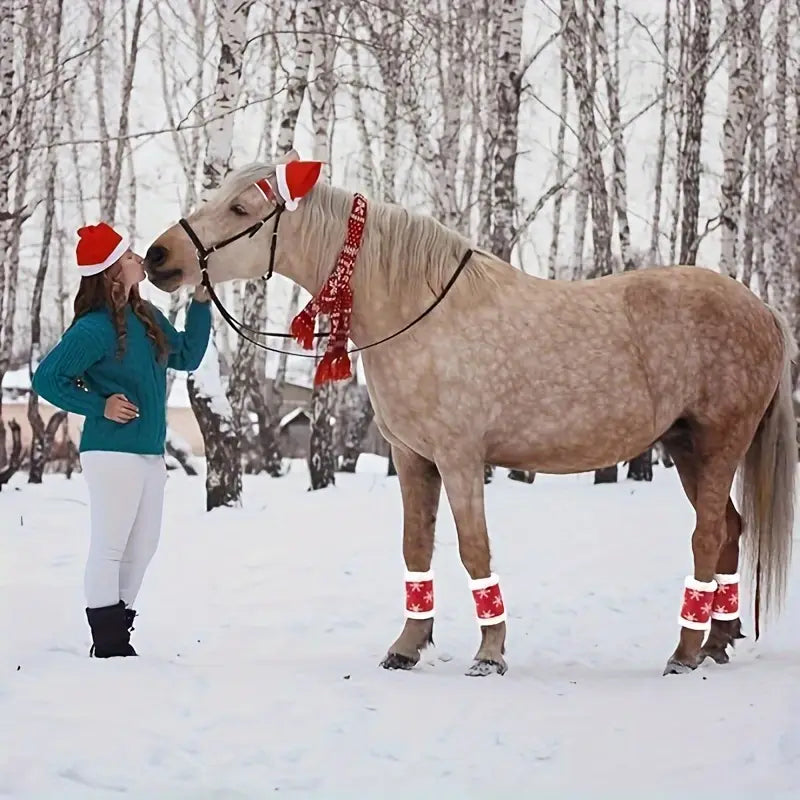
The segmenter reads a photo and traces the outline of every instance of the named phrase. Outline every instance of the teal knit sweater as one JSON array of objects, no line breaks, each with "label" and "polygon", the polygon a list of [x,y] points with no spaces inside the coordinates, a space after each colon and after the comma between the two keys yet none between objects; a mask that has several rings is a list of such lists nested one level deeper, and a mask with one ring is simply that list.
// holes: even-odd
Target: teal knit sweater
[{"label": "teal knit sweater", "polygon": [[[98,450],[160,455],[164,453],[166,433],[166,368],[189,371],[198,367],[206,351],[211,327],[210,303],[192,301],[187,312],[185,330],[179,333],[155,306],[149,306],[170,344],[167,364],[159,363],[153,343],[146,337],[146,329],[130,308],[126,308],[127,341],[125,353],[121,359],[116,356],[117,338],[111,316],[107,310],[93,311],[79,318],[41,362],[33,377],[32,388],[44,399],[63,410],[85,416],[79,451]],[[139,410],[139,418],[123,423],[114,422],[104,416],[106,397],[117,393],[123,393]],[[79,388],[75,382],[81,376],[86,389]]]}]

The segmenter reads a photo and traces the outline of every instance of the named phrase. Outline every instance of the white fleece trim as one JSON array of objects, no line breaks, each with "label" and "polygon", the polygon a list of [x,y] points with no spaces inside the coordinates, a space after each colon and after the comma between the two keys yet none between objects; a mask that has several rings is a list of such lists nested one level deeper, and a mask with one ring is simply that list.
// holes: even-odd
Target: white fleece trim
[{"label": "white fleece trim", "polygon": [[433,580],[434,574],[432,569],[425,572],[414,572],[410,571],[406,568],[404,571],[404,577],[406,582],[421,582],[431,580]]},{"label": "white fleece trim", "polygon": [[680,626],[695,630],[701,631],[710,629],[711,623],[710,619],[705,622],[685,620],[680,614],[677,619]]},{"label": "white fleece trim", "polygon": [[477,617],[478,623],[482,627],[501,623],[506,621],[507,617],[505,610],[499,615],[493,617],[487,618]]},{"label": "white fleece trim", "polygon": [[279,192],[284,201],[285,208],[289,211],[297,210],[298,205],[298,201],[292,198],[286,177],[287,164],[280,164],[276,166],[276,176]]},{"label": "white fleece trim", "polygon": [[266,178],[260,180],[254,184],[266,202],[271,204],[274,202],[274,198],[264,190],[264,189],[261,185],[262,181],[268,185],[269,185]]},{"label": "white fleece trim", "polygon": [[728,621],[738,619],[740,615],[738,610],[734,612],[716,612],[712,610],[711,617],[716,620],[723,621]]},{"label": "white fleece trim", "polygon": [[79,274],[83,276],[90,276],[98,274],[108,268],[120,258],[130,246],[130,241],[127,236],[123,236],[121,241],[102,263],[90,265],[78,265]]},{"label": "white fleece trim", "polygon": [[715,579],[719,585],[726,585],[735,584],[739,583],[740,577],[738,572],[731,574],[715,574]]},{"label": "white fleece trim", "polygon": [[409,619],[414,619],[418,620],[427,619],[434,617],[435,609],[433,608],[429,611],[421,611],[417,612],[406,609],[405,612],[405,617]]},{"label": "white fleece trim", "polygon": [[499,584],[499,578],[495,573],[491,573],[489,577],[476,579],[469,579],[469,587],[471,591],[489,588]]},{"label": "white fleece trim", "polygon": [[702,582],[695,579],[691,576],[686,576],[684,583],[685,588],[702,592],[715,592],[717,588],[717,582],[713,579],[709,582]]}]

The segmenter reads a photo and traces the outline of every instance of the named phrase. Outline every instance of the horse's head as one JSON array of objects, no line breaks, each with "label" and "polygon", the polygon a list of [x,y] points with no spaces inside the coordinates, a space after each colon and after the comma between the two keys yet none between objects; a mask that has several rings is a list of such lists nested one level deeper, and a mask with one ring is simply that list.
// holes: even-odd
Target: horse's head
[{"label": "horse's head", "polygon": [[[179,223],[174,224],[159,235],[147,250],[144,267],[149,280],[158,288],[172,293],[184,285],[198,285],[201,281],[201,271],[198,259],[198,243],[208,251],[229,240],[234,240],[208,255],[208,275],[212,283],[220,283],[234,279],[247,279],[257,277],[266,271],[269,255],[269,233],[272,229],[280,200],[284,193],[276,175],[278,165],[300,160],[298,154],[293,149],[276,163],[246,167],[232,173],[185,219],[188,229]],[[293,222],[291,213],[282,215],[280,233],[291,241]],[[253,236],[239,234],[252,228],[271,215],[271,219]],[[197,241],[193,242],[189,231],[193,232]],[[261,182],[262,190],[255,184]]]}]

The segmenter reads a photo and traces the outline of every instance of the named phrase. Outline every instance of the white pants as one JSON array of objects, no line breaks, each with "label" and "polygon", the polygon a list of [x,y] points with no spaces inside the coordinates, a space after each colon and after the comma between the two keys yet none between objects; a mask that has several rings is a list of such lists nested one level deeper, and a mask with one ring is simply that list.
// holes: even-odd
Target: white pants
[{"label": "white pants", "polygon": [[166,480],[166,466],[163,456],[104,451],[88,451],[81,453],[80,459],[90,498],[91,536],[86,566],[84,586],[87,606],[93,608],[113,605],[122,600],[127,607],[131,607],[139,591],[146,570],[156,550],[160,536],[164,491]]}]

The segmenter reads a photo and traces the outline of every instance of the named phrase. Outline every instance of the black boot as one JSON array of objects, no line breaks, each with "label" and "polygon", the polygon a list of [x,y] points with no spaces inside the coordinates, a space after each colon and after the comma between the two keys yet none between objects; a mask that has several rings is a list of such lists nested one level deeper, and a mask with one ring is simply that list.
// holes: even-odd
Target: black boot
[{"label": "black boot", "polygon": [[130,644],[130,635],[124,602],[120,601],[116,605],[96,608],[87,608],[86,613],[92,634],[93,644],[90,650],[90,655],[99,658],[103,658],[119,656],[136,656],[137,654]]}]

